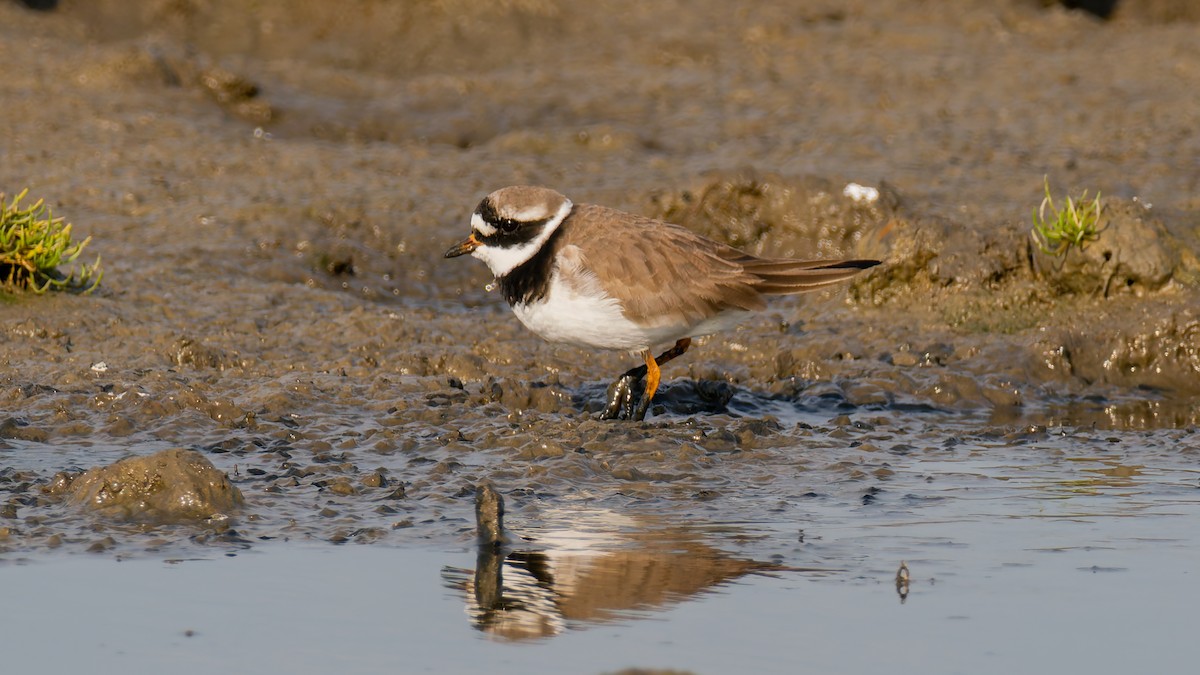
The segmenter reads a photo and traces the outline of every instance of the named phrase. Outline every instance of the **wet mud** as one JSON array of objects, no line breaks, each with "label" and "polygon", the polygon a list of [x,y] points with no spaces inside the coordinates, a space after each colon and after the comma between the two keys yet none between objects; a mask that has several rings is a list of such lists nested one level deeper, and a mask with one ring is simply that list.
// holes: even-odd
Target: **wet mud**
[{"label": "wet mud", "polygon": [[[954,12],[915,11],[906,3],[592,3],[288,3],[64,2],[48,13],[0,2],[0,191],[46,198],[104,258],[105,282],[96,294],[6,297],[0,312],[0,557],[94,550],[128,556],[212,546],[235,551],[271,541],[473,544],[475,486],[488,479],[507,497],[511,522],[530,533],[589,522],[595,509],[636,518],[617,529],[665,531],[644,518],[665,519],[711,566],[661,586],[681,596],[769,564],[874,572],[866,545],[801,543],[812,522],[870,522],[877,508],[918,518],[980,488],[1020,512],[1025,499],[1120,490],[1131,513],[1197,488],[1190,468],[1200,407],[1200,139],[1198,19],[1189,3],[1124,3],[1110,21],[1038,2],[958,3]],[[598,421],[607,385],[636,360],[544,343],[518,325],[479,263],[441,260],[441,252],[467,232],[470,209],[490,190],[519,182],[549,185],[576,199],[669,219],[754,253],[804,257],[866,256],[886,261],[842,289],[781,300],[737,331],[702,339],[669,367],[645,424]],[[81,509],[60,477],[179,447],[202,455],[245,497],[227,518],[114,517]],[[1098,240],[1059,259],[1040,252],[1029,231],[1046,179],[1055,195],[1103,192],[1106,206]],[[611,544],[622,565],[650,573],[677,565],[632,534]],[[578,598],[580,617],[624,612]],[[453,583],[473,597],[480,583],[465,571]],[[899,559],[877,565],[890,580]]]}]

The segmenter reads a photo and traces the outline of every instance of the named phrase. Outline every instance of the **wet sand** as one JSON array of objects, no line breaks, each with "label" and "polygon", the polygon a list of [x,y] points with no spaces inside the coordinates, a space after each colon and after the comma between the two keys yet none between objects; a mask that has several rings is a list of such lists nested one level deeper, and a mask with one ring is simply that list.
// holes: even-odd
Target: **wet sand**
[{"label": "wet sand", "polygon": [[[1151,538],[1173,518],[1194,516],[1200,404],[1200,139],[1198,15],[1187,3],[1124,4],[1111,22],[1035,2],[958,2],[951,13],[903,2],[688,4],[514,2],[487,8],[460,2],[402,3],[363,0],[350,3],[180,3],[62,2],[48,13],[0,2],[0,191],[46,199],[103,258],[104,284],[94,295],[21,297],[0,303],[0,561],[89,552],[121,557],[220,555],[284,541],[472,548],[474,485],[489,479],[507,496],[514,526],[535,538],[546,529],[584,527],[593,508],[631,517],[617,532],[698,527],[719,558],[889,580],[904,553],[875,551],[869,538],[813,548],[793,542],[797,531],[869,528],[881,510],[909,522],[980,522],[1026,515],[1027,499],[1069,505],[1099,497],[1112,518],[1137,517]],[[886,263],[836,291],[780,300],[738,331],[705,339],[665,370],[661,397],[644,425],[597,421],[606,385],[635,360],[544,343],[517,323],[478,261],[440,258],[467,230],[472,208],[490,190],[517,182],[550,185],[575,199],[670,219],[752,251],[781,255],[878,257]],[[232,516],[183,526],[98,518],[66,500],[63,482],[92,467],[172,448],[196,449],[227,475],[246,500]],[[1028,235],[1046,177],[1055,196],[1103,192],[1108,220],[1092,251],[1061,262],[1040,255]],[[877,202],[857,202],[842,191],[851,182],[880,189]],[[918,558],[940,548],[935,536],[917,547]],[[1178,542],[1193,557],[1200,541]]]}]

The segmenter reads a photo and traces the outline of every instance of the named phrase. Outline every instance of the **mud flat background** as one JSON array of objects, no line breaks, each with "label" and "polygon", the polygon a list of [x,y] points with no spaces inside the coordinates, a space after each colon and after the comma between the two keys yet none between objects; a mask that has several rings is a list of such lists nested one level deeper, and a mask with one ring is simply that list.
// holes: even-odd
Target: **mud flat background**
[{"label": "mud flat background", "polygon": [[[1110,20],[1037,2],[554,2],[62,1],[46,12],[0,1],[0,192],[44,198],[104,260],[104,285],[92,296],[7,297],[0,306],[0,562],[53,559],[86,551],[107,558],[211,557],[276,546],[355,544],[471,551],[474,485],[491,479],[508,499],[511,525],[553,552],[553,530],[591,533],[618,574],[586,576],[595,597],[573,590],[534,628],[505,622],[477,605],[469,621],[491,634],[517,640],[614,620],[630,608],[667,606],[737,579],[797,567],[822,576],[890,584],[901,559],[925,561],[921,580],[963,573],[953,547],[972,547],[982,570],[1041,565],[1038,550],[1074,550],[1084,568],[1111,569],[1088,557],[1097,547],[1131,557],[1132,585],[1162,556],[1197,561],[1200,537],[1185,534],[1200,506],[1200,292],[1200,12],[1192,2],[1121,2]],[[470,210],[490,190],[518,182],[550,185],[575,199],[668,218],[750,250],[788,256],[872,256],[886,261],[845,289],[781,301],[737,332],[711,337],[664,371],[664,389],[645,425],[597,422],[604,388],[632,359],[543,343],[518,325],[477,260],[443,260],[440,253],[467,233]],[[186,521],[95,506],[113,493],[79,482],[85,469],[182,448],[230,479],[205,483],[241,497]],[[1046,179],[1055,197],[1104,194],[1101,240],[1061,260],[1040,253],[1028,233]],[[474,572],[448,570],[448,592],[481,601]],[[876,200],[857,200],[843,191],[850,182],[879,190]],[[164,474],[151,470],[132,482],[152,489]],[[646,598],[620,595],[632,585],[655,590]],[[1013,544],[997,550],[983,532]]]}]

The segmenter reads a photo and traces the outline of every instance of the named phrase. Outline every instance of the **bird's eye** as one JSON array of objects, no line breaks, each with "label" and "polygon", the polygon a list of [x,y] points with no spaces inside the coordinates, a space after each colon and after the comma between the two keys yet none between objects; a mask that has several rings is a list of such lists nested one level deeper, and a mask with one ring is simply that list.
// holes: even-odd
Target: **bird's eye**
[{"label": "bird's eye", "polygon": [[510,219],[505,219],[498,222],[500,230],[506,233],[512,233],[516,231],[520,224],[518,221]]}]

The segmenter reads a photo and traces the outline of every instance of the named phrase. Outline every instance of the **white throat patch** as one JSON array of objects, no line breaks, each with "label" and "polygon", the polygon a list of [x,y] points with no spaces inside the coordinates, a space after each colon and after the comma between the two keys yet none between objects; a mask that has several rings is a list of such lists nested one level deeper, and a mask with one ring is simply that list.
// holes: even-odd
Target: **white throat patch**
[{"label": "white throat patch", "polygon": [[[500,247],[483,244],[474,249],[471,255],[487,264],[495,277],[501,277],[532,258],[542,246],[557,229],[569,214],[573,205],[570,200],[565,200],[561,206],[533,240],[516,247]],[[472,227],[485,236],[490,236],[496,232],[495,228],[483,220],[481,216],[476,214],[472,216]]]}]

